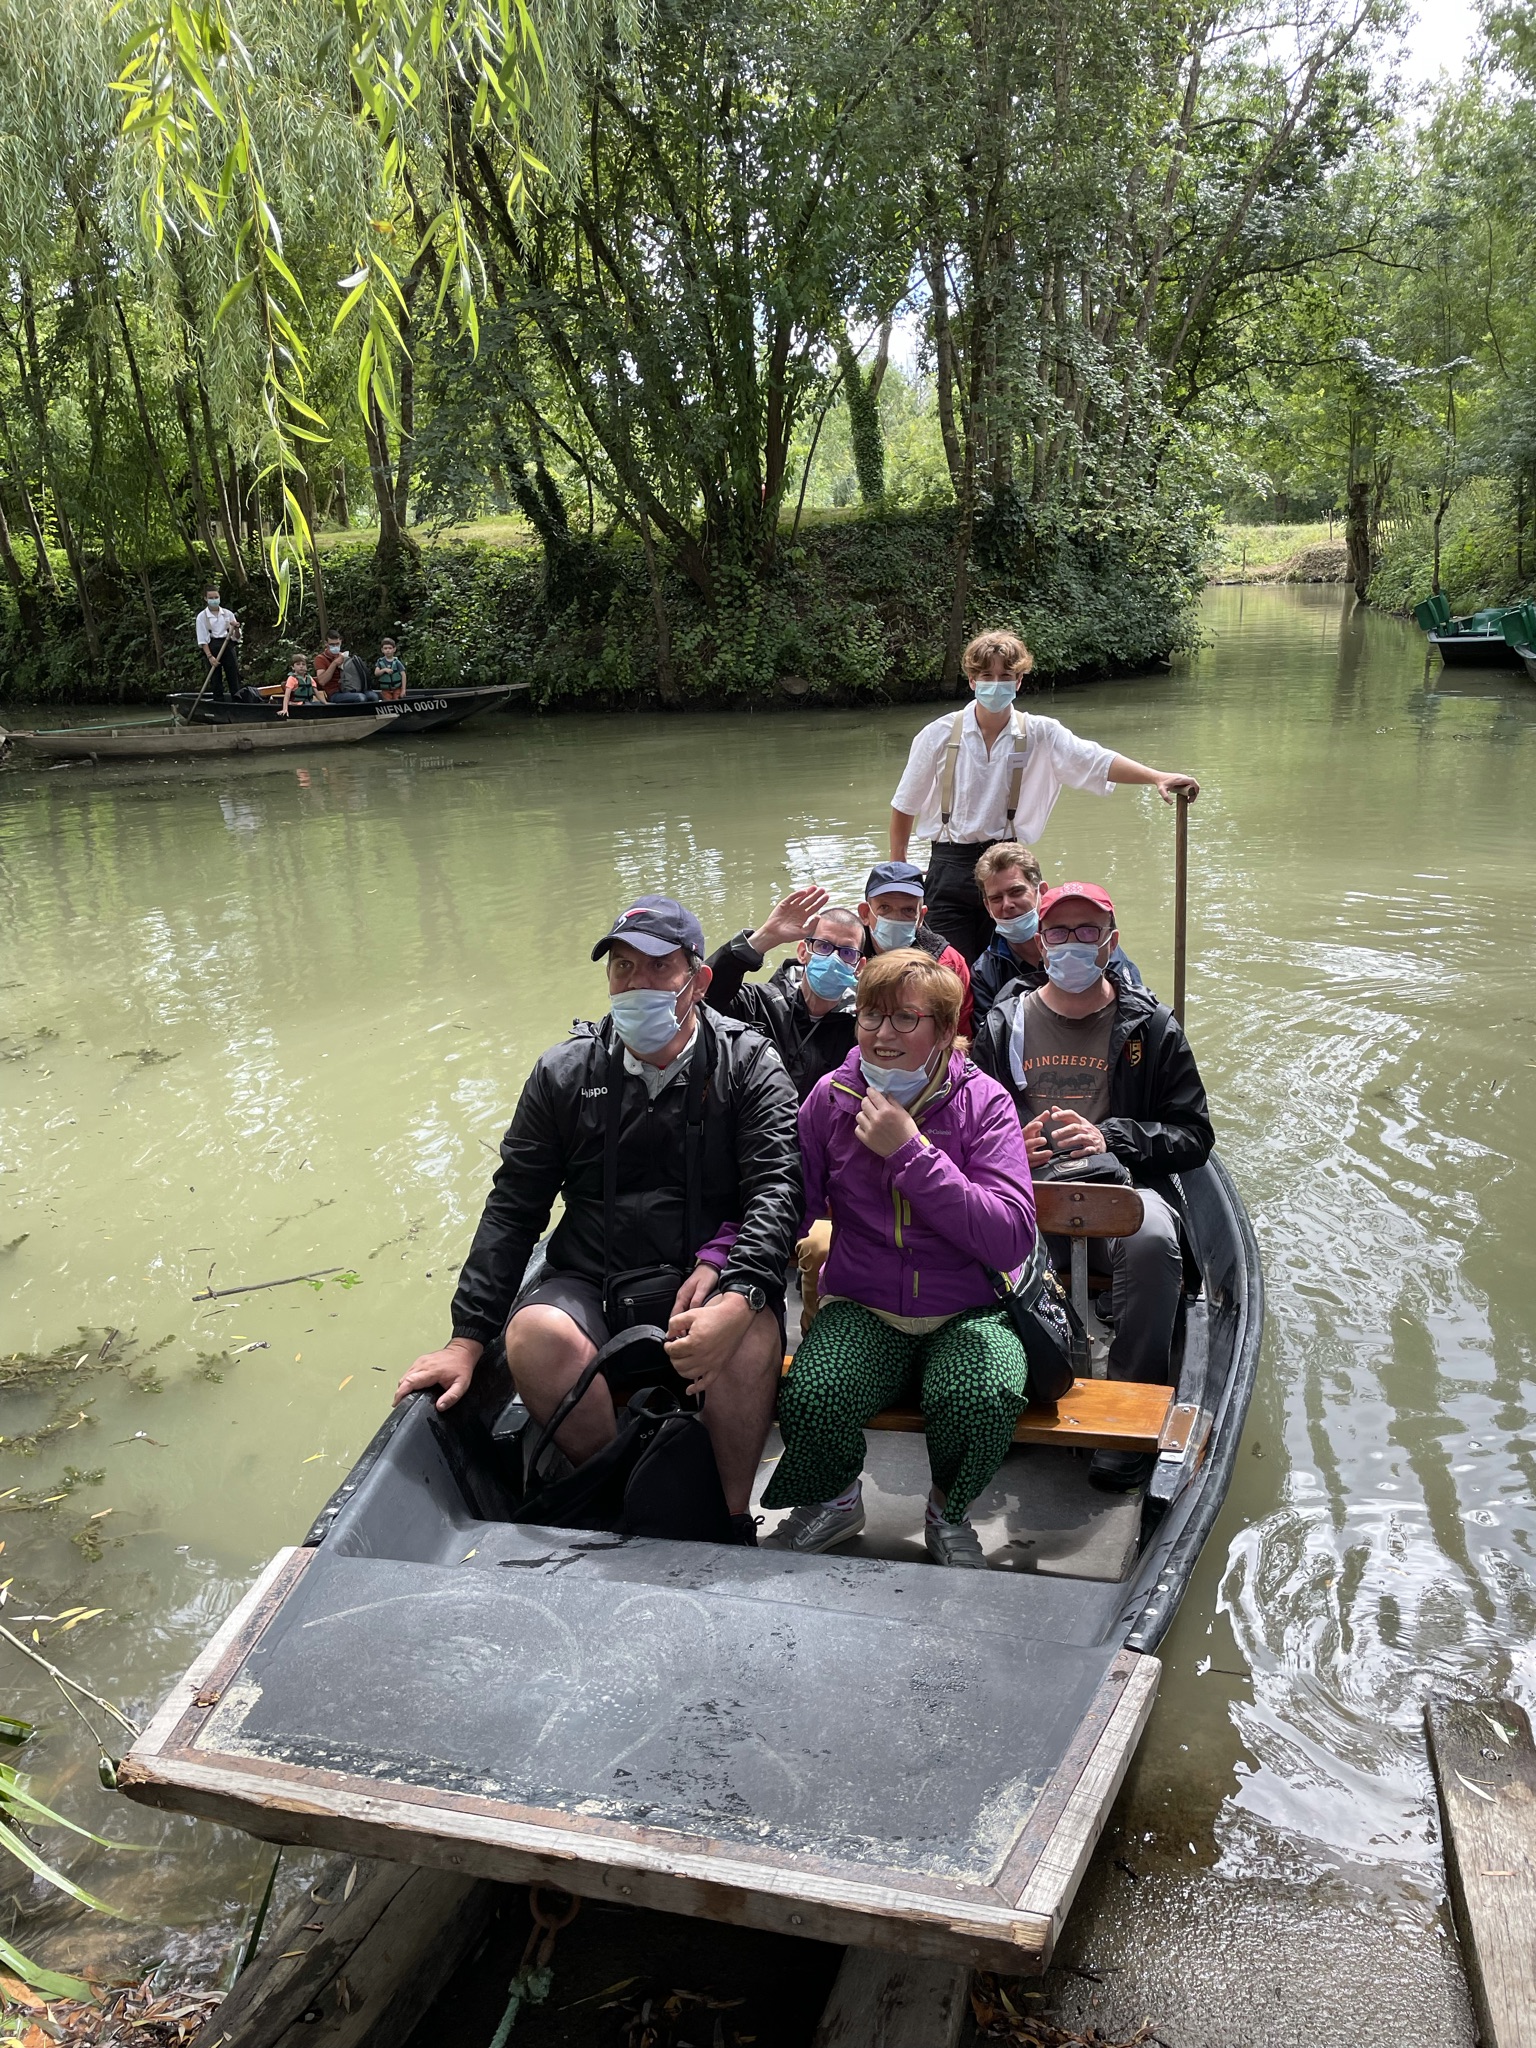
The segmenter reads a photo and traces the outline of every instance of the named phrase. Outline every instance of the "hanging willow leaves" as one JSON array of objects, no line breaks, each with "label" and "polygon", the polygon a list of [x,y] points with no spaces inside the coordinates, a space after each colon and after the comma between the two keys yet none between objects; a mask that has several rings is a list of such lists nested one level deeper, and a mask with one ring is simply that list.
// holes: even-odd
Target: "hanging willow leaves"
[{"label": "hanging willow leaves", "polygon": [[414,310],[390,244],[414,241],[413,270],[437,277],[436,311],[447,309],[473,350],[486,286],[485,260],[453,174],[457,153],[492,140],[508,167],[501,199],[512,218],[524,211],[529,178],[570,165],[578,146],[577,74],[598,55],[608,26],[632,41],[638,24],[633,0],[440,0],[327,0],[120,0],[112,13],[125,37],[115,88],[126,103],[121,132],[144,169],[139,210],[146,241],[159,256],[194,234],[221,250],[225,272],[214,321],[243,316],[253,323],[261,366],[261,474],[281,484],[283,514],[267,545],[283,608],[313,540],[306,505],[310,472],[331,430],[312,393],[320,328],[284,246],[297,225],[281,193],[292,129],[290,95],[309,102],[317,122],[344,113],[356,153],[349,188],[356,262],[328,330],[357,326],[356,401],[365,423],[380,417],[405,434],[398,398]]}]

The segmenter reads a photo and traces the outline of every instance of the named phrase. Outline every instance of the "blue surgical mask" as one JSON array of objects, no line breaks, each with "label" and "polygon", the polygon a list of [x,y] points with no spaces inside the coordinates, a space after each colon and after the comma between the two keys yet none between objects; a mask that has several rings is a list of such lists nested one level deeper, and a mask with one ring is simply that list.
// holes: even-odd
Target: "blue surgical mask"
[{"label": "blue surgical mask", "polygon": [[823,956],[813,953],[805,967],[806,981],[813,993],[823,1000],[835,1001],[841,999],[856,983],[858,971],[844,962],[835,954]]},{"label": "blue surgical mask", "polygon": [[657,1053],[678,1033],[683,1021],[677,1014],[676,1003],[683,990],[636,989],[613,993],[610,998],[610,1012],[618,1037],[630,1051],[641,1057]]},{"label": "blue surgical mask", "polygon": [[1070,941],[1058,946],[1047,946],[1045,950],[1045,968],[1049,980],[1065,992],[1076,994],[1083,993],[1092,988],[1103,972],[1098,956],[1099,948],[1081,942]]},{"label": "blue surgical mask", "polygon": [[909,1107],[928,1085],[931,1077],[925,1067],[914,1070],[889,1068],[880,1066],[861,1054],[860,1059],[861,1070],[868,1086],[877,1089],[904,1107]]},{"label": "blue surgical mask", "polygon": [[1039,920],[1036,908],[1012,918],[996,920],[996,930],[1004,938],[1014,944],[1021,944],[1037,936]]},{"label": "blue surgical mask", "polygon": [[977,704],[991,712],[1000,712],[1008,709],[1013,703],[1018,693],[1019,683],[1012,678],[980,680],[975,686],[974,693]]},{"label": "blue surgical mask", "polygon": [[874,927],[874,936],[877,947],[883,952],[912,946],[916,936],[917,926],[915,921],[907,922],[879,916]]}]

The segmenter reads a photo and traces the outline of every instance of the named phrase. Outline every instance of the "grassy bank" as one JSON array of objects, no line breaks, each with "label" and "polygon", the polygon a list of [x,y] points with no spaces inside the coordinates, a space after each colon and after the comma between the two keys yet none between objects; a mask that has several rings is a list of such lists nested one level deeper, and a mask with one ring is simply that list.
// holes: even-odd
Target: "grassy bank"
[{"label": "grassy bank", "polygon": [[[414,686],[529,681],[535,705],[595,707],[923,698],[937,692],[952,594],[953,513],[924,511],[883,516],[833,515],[805,524],[765,578],[721,569],[709,599],[675,572],[654,589],[639,547],[576,540],[548,559],[514,520],[439,538],[405,561],[387,589],[379,584],[370,539],[328,535],[322,558],[329,621],[370,658],[385,631],[398,636]],[[1150,510],[1134,523],[1100,531],[1035,511],[995,535],[978,522],[966,630],[999,623],[1023,633],[1045,677],[1091,676],[1153,667],[1192,644],[1201,568],[1188,525]],[[31,623],[20,618],[8,591],[0,602],[0,701],[143,702],[202,679],[193,626],[203,587],[181,563],[151,573],[148,583],[165,655],[157,668],[145,592],[136,579],[101,577],[95,601],[102,620],[103,659],[92,664],[75,607],[50,599]],[[224,594],[245,621],[244,670],[258,682],[280,679],[292,649],[318,643],[314,586],[280,627],[265,586],[232,590]]]},{"label": "grassy bank", "polygon": [[1223,523],[1216,528],[1202,564],[1207,580],[1224,583],[1339,580],[1345,564],[1342,523],[1318,521],[1292,524]]}]

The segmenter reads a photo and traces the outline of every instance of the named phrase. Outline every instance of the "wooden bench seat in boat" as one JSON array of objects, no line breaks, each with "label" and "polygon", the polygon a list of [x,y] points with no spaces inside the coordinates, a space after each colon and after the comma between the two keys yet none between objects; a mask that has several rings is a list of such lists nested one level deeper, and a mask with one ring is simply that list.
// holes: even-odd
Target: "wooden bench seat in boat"
[{"label": "wooden bench seat in boat", "polygon": [[[1055,1407],[1029,1406],[1014,1431],[1014,1443],[1158,1453],[1181,1447],[1190,1419],[1183,1409],[1176,1410],[1171,1386],[1079,1378]],[[1145,1209],[1136,1188],[1112,1183],[1041,1182],[1034,1188],[1037,1222],[1042,1234],[1068,1237],[1072,1242],[1074,1300],[1082,1315],[1087,1308],[1087,1292],[1107,1290],[1110,1278],[1088,1273],[1086,1250],[1090,1241],[1133,1235],[1140,1229]],[[923,1420],[917,1408],[903,1407],[883,1411],[867,1426],[878,1431],[922,1432]],[[807,1275],[805,1321],[814,1316],[816,1301],[814,1283]]]},{"label": "wooden bench seat in boat", "polygon": [[[1079,1378],[1054,1407],[1030,1405],[1021,1415],[1014,1432],[1014,1443],[1153,1452],[1175,1447],[1170,1431],[1179,1427],[1174,1412],[1174,1390],[1171,1386]],[[924,1424],[917,1408],[901,1407],[885,1410],[866,1426],[877,1431],[921,1432]]]}]

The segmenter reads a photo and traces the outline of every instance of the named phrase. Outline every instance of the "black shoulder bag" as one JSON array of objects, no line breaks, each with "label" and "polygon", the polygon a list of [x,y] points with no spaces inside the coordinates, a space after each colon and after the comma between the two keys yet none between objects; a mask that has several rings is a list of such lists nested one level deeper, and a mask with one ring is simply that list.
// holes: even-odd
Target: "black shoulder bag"
[{"label": "black shoulder bag", "polygon": [[1016,1282],[999,1272],[990,1273],[993,1287],[1025,1352],[1028,1366],[1027,1388],[1030,1400],[1053,1405],[1069,1390],[1081,1367],[1086,1370],[1089,1354],[1086,1331],[1071,1302],[1053,1272],[1042,1241],[1039,1237]]},{"label": "black shoulder bag", "polygon": [[[525,1466],[529,1491],[511,1521],[567,1528],[610,1531],[623,1535],[727,1543],[735,1540],[712,1446],[697,1409],[682,1405],[693,1398],[666,1356],[660,1327],[636,1326],[610,1338],[578,1378],[538,1435]],[[572,1472],[541,1483],[539,1467],[557,1432],[600,1374],[614,1397],[618,1430],[612,1442]]]},{"label": "black shoulder bag", "polygon": [[678,1290],[692,1271],[702,1232],[701,1209],[705,1101],[708,1088],[710,1059],[704,1021],[700,1019],[685,1085],[683,1265],[653,1265],[614,1272],[617,1236],[618,1164],[625,1074],[622,1043],[615,1034],[609,1051],[603,1172],[604,1234],[603,1318],[611,1335],[643,1325],[668,1326]]}]

